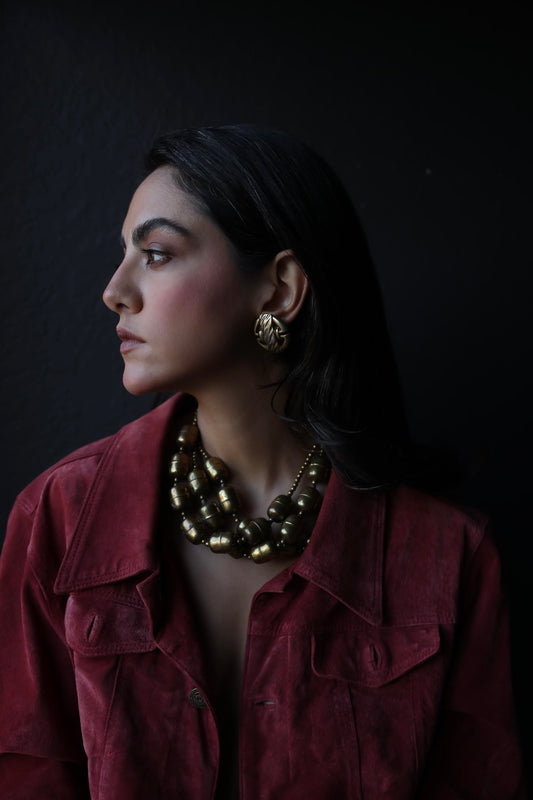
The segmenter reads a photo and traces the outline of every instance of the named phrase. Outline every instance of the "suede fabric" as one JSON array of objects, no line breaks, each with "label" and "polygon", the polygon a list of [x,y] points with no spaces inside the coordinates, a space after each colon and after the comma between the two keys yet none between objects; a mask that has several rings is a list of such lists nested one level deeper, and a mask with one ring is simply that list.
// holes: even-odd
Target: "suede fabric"
[{"label": "suede fabric", "polygon": [[[241,800],[353,798],[359,800],[524,800],[525,792],[511,693],[507,615],[501,593],[498,554],[487,532],[485,518],[404,487],[391,492],[347,490],[333,474],[310,543],[301,558],[258,591],[251,605],[240,709]],[[179,395],[107,439],[78,450],[39,477],[17,498],[0,562],[0,797],[12,800],[35,798],[114,800],[160,799],[208,800],[216,795],[220,731],[210,701],[208,666],[204,662],[186,588],[158,535],[157,522],[165,447],[171,427],[187,400]]]}]

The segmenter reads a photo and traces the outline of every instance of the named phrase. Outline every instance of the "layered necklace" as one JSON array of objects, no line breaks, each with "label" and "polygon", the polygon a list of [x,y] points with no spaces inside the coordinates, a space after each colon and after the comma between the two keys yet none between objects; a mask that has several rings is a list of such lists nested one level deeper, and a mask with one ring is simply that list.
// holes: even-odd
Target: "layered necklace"
[{"label": "layered necklace", "polygon": [[[327,481],[330,471],[330,463],[324,451],[316,445],[309,450],[292,484],[286,494],[278,495],[269,506],[266,517],[242,518],[239,514],[240,503],[235,490],[229,483],[230,473],[225,463],[219,458],[208,455],[202,446],[195,412],[193,423],[182,426],[177,437],[178,451],[171,457],[170,470],[172,484],[170,490],[171,506],[181,515],[180,527],[188,542],[206,545],[215,553],[228,554],[236,558],[246,557],[257,563],[263,563],[281,555],[286,556],[299,555],[309,543],[309,517],[318,513],[322,500],[317,484]],[[306,480],[295,499],[294,494],[305,476]]]}]

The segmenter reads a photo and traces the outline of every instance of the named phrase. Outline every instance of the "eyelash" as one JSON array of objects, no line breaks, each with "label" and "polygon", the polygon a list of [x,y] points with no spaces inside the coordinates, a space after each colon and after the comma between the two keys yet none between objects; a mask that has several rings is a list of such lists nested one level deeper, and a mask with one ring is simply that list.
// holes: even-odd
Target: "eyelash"
[{"label": "eyelash", "polygon": [[[146,265],[149,266],[155,266],[160,265],[166,262],[170,257],[167,253],[159,250],[149,249],[142,249],[141,252],[147,256]],[[154,256],[160,257],[155,259]]]}]

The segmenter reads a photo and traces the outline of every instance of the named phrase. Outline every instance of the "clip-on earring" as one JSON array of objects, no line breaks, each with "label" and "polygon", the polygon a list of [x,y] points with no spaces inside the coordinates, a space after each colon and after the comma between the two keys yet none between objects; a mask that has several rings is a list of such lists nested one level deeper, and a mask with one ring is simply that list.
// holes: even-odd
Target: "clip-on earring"
[{"label": "clip-on earring", "polygon": [[286,349],[289,343],[290,335],[287,326],[273,314],[266,312],[262,312],[258,317],[254,326],[254,334],[259,345],[268,352],[273,353],[280,353]]}]

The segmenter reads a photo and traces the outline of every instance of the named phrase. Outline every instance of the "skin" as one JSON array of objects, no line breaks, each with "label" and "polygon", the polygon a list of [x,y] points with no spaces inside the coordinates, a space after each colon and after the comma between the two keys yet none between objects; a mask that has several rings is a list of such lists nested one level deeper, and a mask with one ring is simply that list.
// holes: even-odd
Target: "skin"
[{"label": "skin", "polygon": [[[198,399],[198,421],[205,450],[222,458],[231,469],[231,483],[239,494],[243,516],[264,516],[271,499],[289,488],[310,445],[298,440],[271,410],[271,389],[261,388],[283,376],[283,362],[271,358],[257,345],[252,332],[258,313],[268,310],[290,325],[303,306],[309,282],[290,250],[281,252],[256,275],[245,275],[236,267],[229,241],[213,221],[200,210],[192,198],[177,187],[171,167],[161,167],[146,178],[134,194],[123,225],[124,258],[103,294],[105,304],[120,316],[118,330],[124,362],[124,386],[133,394],[164,391],[185,391]],[[172,535],[176,523],[166,509],[170,536],[191,587],[193,609],[200,628],[214,679],[209,692],[223,733],[219,790],[223,798],[238,797],[238,711],[240,686],[250,602],[263,585],[292,561],[286,558],[257,565],[248,560],[215,555],[205,547],[193,547],[182,538]]]},{"label": "skin", "polygon": [[[193,199],[177,187],[171,167],[160,167],[142,182],[132,198],[123,226],[124,258],[102,295],[107,306],[119,315],[119,327],[141,341],[126,340],[121,347],[124,360],[124,386],[133,394],[164,391],[185,391],[197,397],[199,425],[206,450],[224,459],[232,471],[233,483],[239,490],[247,514],[263,514],[272,498],[289,487],[309,444],[297,441],[270,408],[271,390],[262,387],[283,375],[283,364],[269,357],[256,343],[252,332],[255,319],[261,311],[269,311],[290,325],[302,307],[309,286],[302,269],[290,251],[280,252],[262,271],[250,276],[236,268],[230,243],[215,223],[199,209]],[[153,220],[169,220],[176,229]]]},{"label": "skin", "polygon": [[200,390],[204,383],[216,381],[229,370],[233,376],[252,367],[249,343],[244,335],[255,306],[260,301],[261,289],[259,280],[248,279],[236,272],[227,238],[208,217],[198,212],[188,196],[175,186],[170,169],[158,169],[144,181],[134,195],[123,226],[124,258],[104,293],[104,303],[120,314],[120,325],[142,340],[141,344],[125,352],[124,386],[134,395],[154,391]]}]

